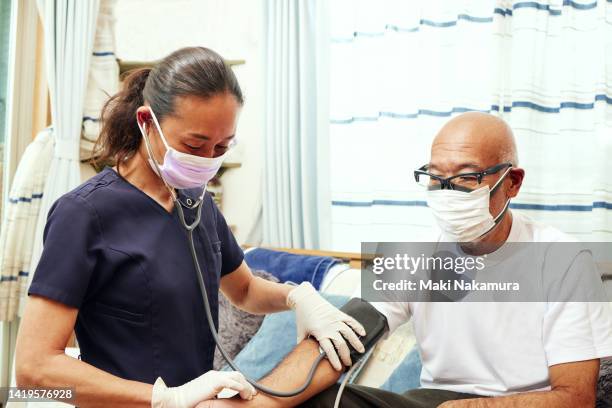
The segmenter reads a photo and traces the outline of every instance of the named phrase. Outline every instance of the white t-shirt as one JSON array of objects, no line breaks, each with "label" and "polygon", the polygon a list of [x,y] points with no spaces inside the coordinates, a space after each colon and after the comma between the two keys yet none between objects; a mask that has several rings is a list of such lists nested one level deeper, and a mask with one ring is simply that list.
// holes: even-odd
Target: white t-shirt
[{"label": "white t-shirt", "polygon": [[[391,332],[411,317],[422,361],[421,384],[423,388],[441,389],[487,396],[498,396],[527,391],[550,390],[548,367],[560,363],[581,361],[612,356],[612,307],[610,303],[591,303],[481,302],[437,303],[415,302],[386,302],[372,304],[387,317]],[[536,222],[513,210],[513,222],[507,242],[553,242],[576,241],[569,236],[554,228]]]}]

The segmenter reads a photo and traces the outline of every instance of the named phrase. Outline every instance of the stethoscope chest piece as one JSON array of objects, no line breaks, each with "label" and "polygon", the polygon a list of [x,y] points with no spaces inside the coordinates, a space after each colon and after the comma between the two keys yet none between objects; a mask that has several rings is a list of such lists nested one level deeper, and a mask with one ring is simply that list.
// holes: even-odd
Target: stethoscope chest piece
[{"label": "stethoscope chest piece", "polygon": [[[176,208],[181,222],[186,230],[190,232],[194,230],[200,222],[203,204],[203,200],[197,200],[194,204],[194,201],[189,197],[184,205],[181,200],[175,198],[174,203]],[[191,224],[187,223],[183,209],[183,206],[191,210],[197,207],[195,220]]]}]

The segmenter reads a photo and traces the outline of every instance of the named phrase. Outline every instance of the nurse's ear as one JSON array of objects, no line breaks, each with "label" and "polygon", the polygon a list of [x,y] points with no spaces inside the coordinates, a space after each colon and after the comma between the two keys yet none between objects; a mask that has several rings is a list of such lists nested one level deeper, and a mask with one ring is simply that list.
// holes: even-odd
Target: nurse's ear
[{"label": "nurse's ear", "polygon": [[136,113],[138,124],[144,128],[142,129],[146,129],[146,125],[148,125],[152,120],[150,109],[148,106],[142,106],[137,109]]}]

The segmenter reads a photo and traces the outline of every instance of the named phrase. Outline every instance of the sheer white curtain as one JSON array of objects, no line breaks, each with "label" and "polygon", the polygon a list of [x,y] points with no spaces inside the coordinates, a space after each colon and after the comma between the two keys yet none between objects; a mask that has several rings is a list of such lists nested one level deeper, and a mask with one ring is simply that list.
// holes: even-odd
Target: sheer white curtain
[{"label": "sheer white curtain", "polygon": [[425,0],[408,2],[400,0],[337,0],[332,3],[331,15],[330,142],[331,158],[332,245],[333,249],[358,250],[361,241],[421,240],[430,238],[434,224],[421,193],[413,181],[412,171],[428,161],[430,142],[437,131],[451,116],[470,110],[480,110],[500,115],[513,127],[517,140],[521,165],[527,172],[523,188],[513,207],[585,240],[612,239],[612,164],[609,159],[612,152],[612,1],[587,1]]},{"label": "sheer white curtain", "polygon": [[328,214],[329,201],[326,197],[326,168],[328,147],[327,138],[327,104],[319,102],[327,100],[326,74],[326,49],[321,44],[328,44],[326,27],[327,0],[271,0],[265,2],[266,32],[266,110],[264,144],[263,242],[268,245],[304,248],[319,248],[327,236],[319,226],[328,224],[320,220]]},{"label": "sheer white curtain", "polygon": [[34,240],[31,265],[32,271],[36,267],[42,251],[42,238],[48,211],[55,200],[81,183],[79,160],[79,154],[85,94],[96,27],[96,20],[99,8],[99,0],[38,0],[39,11],[44,28],[47,76],[49,85],[54,145],[54,152],[44,189]]}]

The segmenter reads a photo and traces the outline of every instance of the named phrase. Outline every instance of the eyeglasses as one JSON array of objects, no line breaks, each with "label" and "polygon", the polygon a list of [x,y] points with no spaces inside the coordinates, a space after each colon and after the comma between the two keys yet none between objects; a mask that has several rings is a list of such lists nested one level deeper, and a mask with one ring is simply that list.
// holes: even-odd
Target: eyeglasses
[{"label": "eyeglasses", "polygon": [[429,165],[426,164],[414,172],[414,176],[417,183],[429,190],[436,190],[445,189],[469,192],[479,188],[485,176],[495,174],[504,169],[513,167],[511,163],[505,162],[491,167],[479,172],[469,172],[445,178],[427,172]]}]

